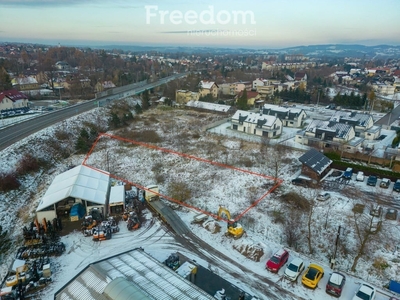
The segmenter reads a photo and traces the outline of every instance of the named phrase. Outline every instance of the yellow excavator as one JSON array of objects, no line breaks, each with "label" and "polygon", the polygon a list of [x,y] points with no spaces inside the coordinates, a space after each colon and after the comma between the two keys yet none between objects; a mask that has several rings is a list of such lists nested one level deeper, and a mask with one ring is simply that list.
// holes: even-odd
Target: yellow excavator
[{"label": "yellow excavator", "polygon": [[231,218],[230,211],[225,208],[221,206],[220,205],[218,212],[218,218],[221,219],[224,213],[228,220],[227,225],[227,230],[226,234],[232,236],[234,237],[232,238],[238,239],[243,236],[244,231],[243,227],[238,223],[232,219]]}]

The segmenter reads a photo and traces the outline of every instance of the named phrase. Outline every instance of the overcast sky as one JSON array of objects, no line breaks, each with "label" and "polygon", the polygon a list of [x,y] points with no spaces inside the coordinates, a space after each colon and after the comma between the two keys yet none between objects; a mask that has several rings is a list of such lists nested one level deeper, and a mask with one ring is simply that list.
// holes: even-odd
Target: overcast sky
[{"label": "overcast sky", "polygon": [[230,46],[237,46],[249,48],[275,48],[293,46],[319,44],[344,43],[371,45],[385,44],[400,45],[400,0],[382,0],[378,1],[364,0],[254,0],[247,1],[225,0],[207,2],[190,0],[15,0],[0,0],[0,42],[13,41],[70,45],[98,45],[121,44],[137,45]]}]

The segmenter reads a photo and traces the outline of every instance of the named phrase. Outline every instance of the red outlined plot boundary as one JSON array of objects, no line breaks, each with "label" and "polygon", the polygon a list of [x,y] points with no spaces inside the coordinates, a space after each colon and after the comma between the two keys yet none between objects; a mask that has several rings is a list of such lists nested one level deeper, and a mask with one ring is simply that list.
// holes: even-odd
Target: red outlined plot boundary
[{"label": "red outlined plot boundary", "polygon": [[[147,188],[136,183],[131,182],[127,180],[89,165],[87,163],[88,160],[95,148],[101,138],[108,138],[118,140],[120,141],[137,145],[166,153],[168,153],[182,157],[195,160],[223,168],[230,169],[266,179],[274,182],[273,187],[266,191],[262,196],[257,199],[248,207],[237,216],[233,221],[235,222],[242,218],[247,212],[256,206],[272,192],[282,184],[283,180],[266,175],[228,165],[213,161],[165,148],[126,138],[105,133],[100,133],[87,154],[82,164],[101,173],[109,174],[111,178],[121,181],[136,187],[142,190],[148,190]],[[159,195],[161,197],[178,204],[208,215],[214,218],[218,219],[219,217],[211,212],[205,211],[199,208],[177,200],[166,195],[156,193],[152,191],[152,193]],[[227,222],[233,222],[226,219],[221,219]]]}]

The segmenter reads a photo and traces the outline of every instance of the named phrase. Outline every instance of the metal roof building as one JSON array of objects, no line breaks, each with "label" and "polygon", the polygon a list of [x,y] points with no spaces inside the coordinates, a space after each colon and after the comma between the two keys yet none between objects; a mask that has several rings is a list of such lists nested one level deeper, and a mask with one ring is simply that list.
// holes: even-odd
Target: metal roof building
[{"label": "metal roof building", "polygon": [[97,262],[89,265],[63,287],[55,293],[54,299],[59,300],[115,300],[136,299],[140,300],[149,299],[159,300],[188,299],[208,300],[215,299],[210,295],[189,281],[179,275],[150,256],[141,249],[134,249]]}]

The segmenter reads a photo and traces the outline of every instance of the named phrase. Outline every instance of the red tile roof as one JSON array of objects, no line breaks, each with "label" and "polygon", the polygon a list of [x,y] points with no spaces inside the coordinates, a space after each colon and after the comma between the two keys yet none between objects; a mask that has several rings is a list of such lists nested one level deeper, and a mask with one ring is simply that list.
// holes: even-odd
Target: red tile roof
[{"label": "red tile roof", "polygon": [[28,99],[28,97],[24,94],[14,89],[10,90],[7,90],[0,93],[0,102],[6,97],[15,102],[15,101],[23,99]]}]

